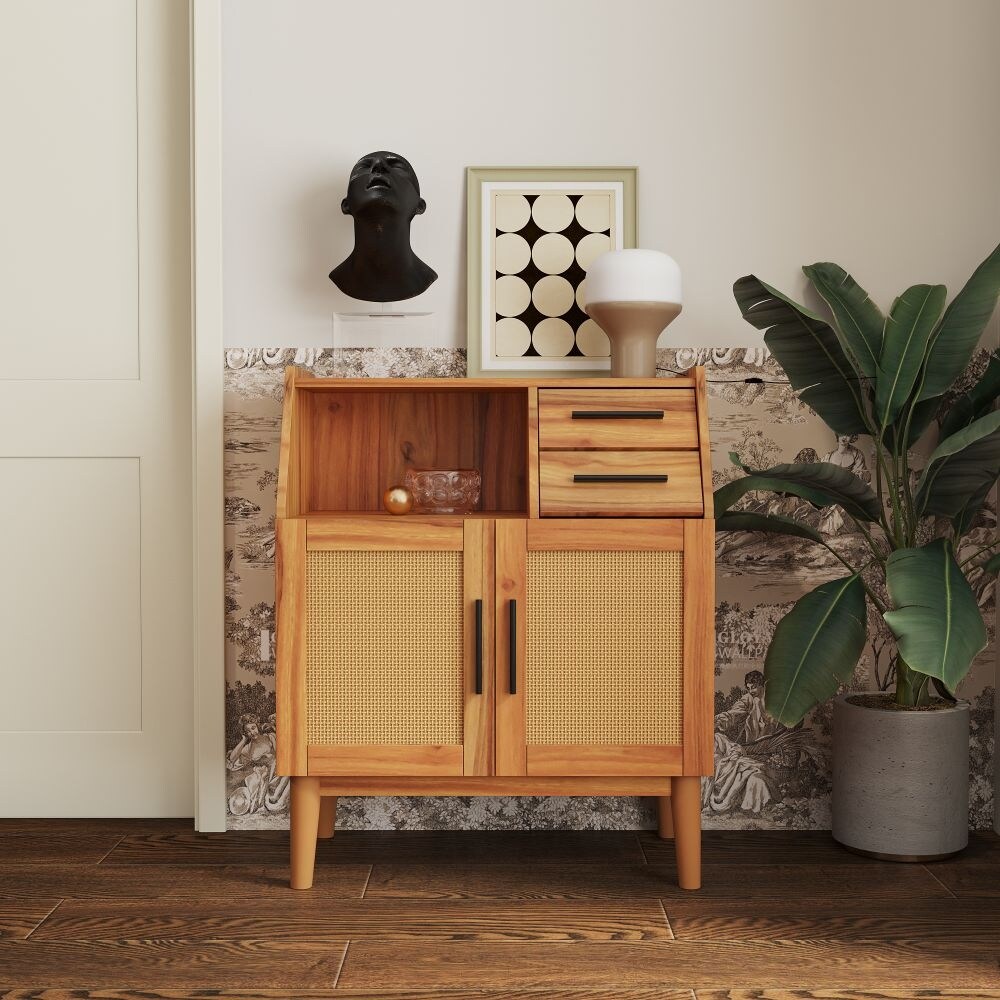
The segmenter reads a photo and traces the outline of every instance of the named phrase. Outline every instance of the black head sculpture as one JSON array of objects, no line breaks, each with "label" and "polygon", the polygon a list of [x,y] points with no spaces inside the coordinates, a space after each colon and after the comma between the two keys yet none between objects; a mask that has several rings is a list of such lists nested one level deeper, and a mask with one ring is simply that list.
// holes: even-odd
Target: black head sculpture
[{"label": "black head sculpture", "polygon": [[436,272],[415,255],[410,244],[410,226],[413,218],[426,210],[426,203],[420,196],[419,182],[411,165],[403,156],[387,151],[376,151],[363,156],[352,169],[347,194],[341,204],[342,213],[353,217],[355,243],[351,254],[330,273],[330,280],[344,293],[359,300],[381,302],[404,300],[423,293],[437,278]]}]

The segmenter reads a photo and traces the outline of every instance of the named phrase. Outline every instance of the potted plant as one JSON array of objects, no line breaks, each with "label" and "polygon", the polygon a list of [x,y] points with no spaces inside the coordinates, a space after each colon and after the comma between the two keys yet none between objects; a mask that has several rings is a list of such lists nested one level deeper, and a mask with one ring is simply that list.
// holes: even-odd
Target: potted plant
[{"label": "potted plant", "polygon": [[[979,267],[947,308],[945,286],[917,284],[900,294],[886,317],[845,269],[828,262],[802,268],[831,315],[826,319],[750,274],[734,283],[734,295],[745,320],[765,332],[764,340],[798,394],[839,436],[866,436],[873,462],[870,484],[842,465],[822,461],[752,470],[730,455],[745,474],[715,491],[717,530],[785,533],[827,547],[845,571],[802,597],[777,625],[765,661],[767,712],[786,726],[797,726],[809,711],[850,681],[869,634],[869,609],[892,630],[894,693],[843,694],[834,701],[833,836],[851,849],[900,860],[937,858],[958,852],[967,844],[969,706],[953,694],[988,637],[967,573],[996,572],[1000,559],[988,543],[960,561],[955,555],[1000,474],[1000,357],[994,352],[979,380],[956,398],[952,388],[970,362],[1000,295],[1000,246]],[[776,512],[758,498],[767,494],[798,497],[816,509],[840,507],[841,519],[862,542],[846,550],[833,533]],[[911,468],[911,449],[927,430],[936,434],[936,443],[921,471]]]}]

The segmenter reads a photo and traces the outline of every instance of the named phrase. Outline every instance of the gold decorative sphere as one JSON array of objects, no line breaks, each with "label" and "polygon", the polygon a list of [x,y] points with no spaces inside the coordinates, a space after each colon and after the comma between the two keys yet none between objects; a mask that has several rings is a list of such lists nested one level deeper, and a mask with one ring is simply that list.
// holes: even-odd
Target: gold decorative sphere
[{"label": "gold decorative sphere", "polygon": [[413,507],[413,498],[411,492],[403,486],[396,485],[390,487],[384,491],[382,501],[386,511],[394,515],[402,515],[408,513]]}]

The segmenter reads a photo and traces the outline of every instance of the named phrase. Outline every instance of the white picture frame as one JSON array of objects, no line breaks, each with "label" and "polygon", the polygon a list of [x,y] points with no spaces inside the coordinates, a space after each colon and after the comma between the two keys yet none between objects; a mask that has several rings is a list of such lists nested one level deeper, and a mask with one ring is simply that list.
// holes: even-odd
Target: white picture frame
[{"label": "white picture frame", "polygon": [[[468,371],[469,377],[602,376],[611,369],[605,336],[580,307],[580,289],[590,257],[606,250],[635,247],[636,237],[636,167],[469,167],[468,172]],[[607,221],[605,230],[581,226],[584,206],[596,207]],[[545,249],[558,248],[555,263],[538,268]],[[516,263],[502,266],[499,261],[510,254],[511,244],[502,245],[503,240],[514,240]],[[550,224],[544,217],[543,206],[557,209]],[[512,222],[500,222],[501,217],[511,215]],[[511,273],[524,260],[523,270]]]}]

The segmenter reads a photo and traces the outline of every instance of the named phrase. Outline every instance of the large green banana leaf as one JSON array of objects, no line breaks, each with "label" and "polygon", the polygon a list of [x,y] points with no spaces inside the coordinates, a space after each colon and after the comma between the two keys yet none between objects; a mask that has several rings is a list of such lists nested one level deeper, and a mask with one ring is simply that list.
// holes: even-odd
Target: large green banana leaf
[{"label": "large green banana leaf", "polygon": [[731,531],[748,531],[780,534],[804,538],[825,545],[823,537],[817,530],[806,524],[778,515],[768,515],[759,513],[742,511],[725,511],[716,519],[716,532]]},{"label": "large green banana leaf", "polygon": [[850,680],[867,637],[867,624],[864,586],[858,574],[823,584],[799,600],[777,626],[765,660],[765,705],[770,715],[788,726],[795,726],[816,705],[835,694],[839,686]]},{"label": "large green banana leaf", "polygon": [[880,511],[877,497],[868,485],[848,470],[831,464],[821,463],[780,464],[766,470],[754,471],[743,467],[748,474],[721,487],[715,493],[715,513],[718,518],[748,492],[762,490],[795,495],[821,508],[839,504],[847,513],[859,520],[869,522],[878,520]]},{"label": "large green banana leaf", "polygon": [[764,341],[782,367],[799,396],[838,434],[866,433],[868,428],[864,416],[864,390],[859,375],[847,357],[834,330],[820,317],[753,275],[747,275],[734,283],[734,296],[744,318],[757,328],[766,331]]},{"label": "large green banana leaf", "polygon": [[1000,473],[1000,411],[993,411],[979,418],[939,443],[930,457],[917,486],[914,501],[917,511],[923,514],[934,514],[955,517],[966,507],[971,499],[981,494],[983,499]]},{"label": "large green banana leaf", "polygon": [[938,539],[923,547],[896,550],[888,557],[886,571],[887,588],[894,608],[883,616],[897,639],[900,655],[910,668],[940,680],[952,691],[968,672],[974,658],[986,646],[987,634],[974,593],[954,558],[951,545],[946,539]]},{"label": "large green banana leaf", "polygon": [[[942,401],[941,396],[936,396],[932,399],[923,399],[913,407],[913,415],[910,419],[910,434],[907,447],[912,448],[920,439],[940,410]],[[906,422],[906,416],[909,411],[909,402],[900,412],[895,427],[896,434],[902,439],[904,426]]]},{"label": "large green banana leaf", "polygon": [[881,355],[885,318],[867,292],[841,266],[828,262],[821,262],[803,267],[803,271],[831,309],[843,341],[863,373],[873,379],[878,373],[878,363]]},{"label": "large green banana leaf", "polygon": [[[989,411],[1000,394],[1000,358],[995,354],[990,357],[987,369],[977,385],[954,401],[945,405],[945,397],[939,396],[919,400],[914,406],[910,425],[909,446],[913,446],[939,412],[944,408],[944,417],[941,421],[939,438],[947,437]],[[909,409],[907,405],[900,414],[900,422]]]},{"label": "large green banana leaf", "polygon": [[915,285],[907,289],[896,301],[886,321],[884,338],[876,386],[876,412],[882,427],[887,427],[896,419],[914,388],[919,376],[928,344],[943,310],[947,292],[944,285]]},{"label": "large green banana leaf", "polygon": [[940,424],[940,434],[942,440],[950,436],[991,410],[1000,392],[1000,357],[996,354],[991,354],[986,370],[975,386],[951,403]]},{"label": "large green banana leaf", "polygon": [[995,480],[982,483],[978,489],[962,504],[960,508],[951,518],[952,523],[956,538],[961,538],[973,527],[976,516],[982,508],[995,484]]},{"label": "large green banana leaf", "polygon": [[997,247],[979,266],[950,304],[940,324],[927,353],[926,373],[919,398],[926,399],[944,394],[967,367],[1000,295],[1000,246]]}]

